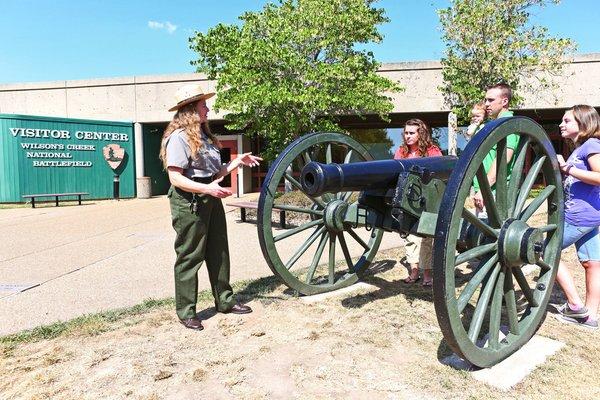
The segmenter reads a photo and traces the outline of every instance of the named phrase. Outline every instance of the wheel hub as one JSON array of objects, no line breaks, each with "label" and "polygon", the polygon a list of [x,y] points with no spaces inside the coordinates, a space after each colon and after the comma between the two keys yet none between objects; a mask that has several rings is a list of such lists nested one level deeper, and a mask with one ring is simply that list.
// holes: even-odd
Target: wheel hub
[{"label": "wheel hub", "polygon": [[536,228],[529,227],[525,222],[513,219],[509,219],[504,224],[501,230],[499,238],[499,254],[504,260],[506,265],[510,267],[519,267],[525,264],[534,264],[542,257],[544,250],[544,241],[543,232]]},{"label": "wheel hub", "polygon": [[344,222],[346,213],[348,209],[348,203],[342,200],[336,199],[327,204],[327,206],[324,211],[324,219],[325,225],[328,230],[332,232],[340,232],[344,231]]}]

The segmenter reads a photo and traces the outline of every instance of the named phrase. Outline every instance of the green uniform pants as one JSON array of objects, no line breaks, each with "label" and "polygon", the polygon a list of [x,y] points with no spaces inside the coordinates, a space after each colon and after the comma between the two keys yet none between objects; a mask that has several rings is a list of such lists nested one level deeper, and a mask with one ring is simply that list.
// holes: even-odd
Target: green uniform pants
[{"label": "green uniform pants", "polygon": [[191,211],[190,205],[193,194],[171,187],[169,194],[173,228],[176,232],[175,246],[176,260],[174,269],[175,281],[175,298],[177,315],[181,319],[196,317],[196,305],[198,293],[198,280],[197,273],[203,261],[206,261],[211,286],[217,311],[228,311],[235,303],[232,289],[229,283],[230,275],[230,265],[226,224],[224,209],[220,199],[207,195],[196,195],[197,200],[197,210],[195,214]]}]

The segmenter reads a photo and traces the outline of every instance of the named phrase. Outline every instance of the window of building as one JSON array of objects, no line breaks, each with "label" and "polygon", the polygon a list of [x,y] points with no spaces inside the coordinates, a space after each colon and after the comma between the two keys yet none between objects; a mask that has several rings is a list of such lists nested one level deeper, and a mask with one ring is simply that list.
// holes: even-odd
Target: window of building
[{"label": "window of building", "polygon": [[[403,144],[403,128],[393,127],[388,128],[376,129],[348,129],[351,136],[366,147],[375,159],[392,159],[396,150]],[[448,153],[448,127],[432,127],[432,135],[439,145],[444,155]],[[467,143],[465,136],[459,133],[457,137],[458,155],[464,149]],[[466,127],[461,127],[458,131],[466,130]]]}]

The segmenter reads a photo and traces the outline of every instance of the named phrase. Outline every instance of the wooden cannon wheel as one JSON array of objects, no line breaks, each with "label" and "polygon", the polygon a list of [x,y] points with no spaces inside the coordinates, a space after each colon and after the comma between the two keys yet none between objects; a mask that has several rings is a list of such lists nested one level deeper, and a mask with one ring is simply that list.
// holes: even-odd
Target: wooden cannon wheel
[{"label": "wooden cannon wheel", "polygon": [[[486,367],[496,364],[522,347],[535,333],[545,316],[559,262],[563,232],[563,194],[556,154],[542,127],[529,118],[517,117],[490,122],[470,141],[461,155],[450,177],[439,210],[451,210],[439,213],[435,232],[434,253],[434,301],[437,317],[446,342],[458,354],[477,366]],[[481,191],[488,215],[487,219],[475,217],[470,198],[474,177],[481,183]],[[491,188],[485,176],[483,161],[490,151],[496,151],[497,183]],[[512,159],[512,174],[506,164],[508,135],[518,133],[520,138]],[[534,184],[540,185],[544,188],[532,191]],[[528,170],[526,161],[530,161]]]},{"label": "wooden cannon wheel", "polygon": [[[358,281],[360,272],[367,268],[375,256],[382,238],[383,231],[376,229],[370,231],[343,218],[349,208],[356,207],[356,196],[352,196],[352,191],[313,197],[307,195],[299,182],[300,171],[310,161],[345,163],[373,160],[371,154],[361,145],[349,136],[336,133],[313,133],[298,139],[289,145],[278,157],[271,166],[262,187],[258,206],[257,223],[259,240],[264,257],[272,271],[289,287],[305,295],[322,293],[348,286]],[[272,223],[272,214],[274,208],[287,211],[286,230]],[[295,197],[294,205],[282,200],[286,197]],[[292,190],[284,193],[285,182]],[[335,261],[343,256],[343,261]],[[296,244],[290,246],[290,241]]]}]

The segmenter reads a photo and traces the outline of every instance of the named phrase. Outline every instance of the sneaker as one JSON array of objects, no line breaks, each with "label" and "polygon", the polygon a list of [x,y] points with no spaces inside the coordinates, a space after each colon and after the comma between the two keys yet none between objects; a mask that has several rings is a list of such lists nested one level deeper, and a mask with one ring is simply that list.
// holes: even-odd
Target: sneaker
[{"label": "sneaker", "polygon": [[558,309],[557,310],[563,317],[578,318],[583,318],[588,316],[588,312],[587,307],[583,306],[579,309],[576,311],[572,310],[569,306],[568,302],[556,308]]},{"label": "sneaker", "polygon": [[564,322],[584,327],[590,329],[598,329],[598,321],[596,320],[592,320],[588,317],[582,318],[577,318],[562,316],[561,318],[563,322]]}]

